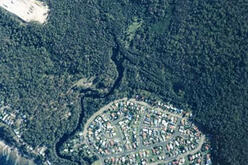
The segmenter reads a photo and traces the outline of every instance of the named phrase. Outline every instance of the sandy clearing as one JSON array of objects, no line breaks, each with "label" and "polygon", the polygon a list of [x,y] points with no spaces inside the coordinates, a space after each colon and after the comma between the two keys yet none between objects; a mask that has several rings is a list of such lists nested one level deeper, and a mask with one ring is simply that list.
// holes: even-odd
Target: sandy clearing
[{"label": "sandy clearing", "polygon": [[0,148],[5,148],[7,145],[2,141],[0,141]]},{"label": "sandy clearing", "polygon": [[0,7],[1,7],[10,12],[14,14],[26,22],[36,21],[42,24],[46,22],[48,15],[49,10],[48,6],[41,2],[36,0],[0,0]]}]

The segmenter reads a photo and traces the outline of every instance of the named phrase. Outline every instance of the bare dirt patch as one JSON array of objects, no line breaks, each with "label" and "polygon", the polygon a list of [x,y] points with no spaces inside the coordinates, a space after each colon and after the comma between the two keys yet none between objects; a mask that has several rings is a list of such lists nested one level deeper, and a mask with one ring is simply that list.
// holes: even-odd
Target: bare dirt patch
[{"label": "bare dirt patch", "polygon": [[0,6],[6,10],[14,14],[23,20],[23,21],[28,22],[34,21],[38,22],[42,24],[46,22],[48,15],[49,10],[48,6],[41,2],[36,0],[0,0]]}]

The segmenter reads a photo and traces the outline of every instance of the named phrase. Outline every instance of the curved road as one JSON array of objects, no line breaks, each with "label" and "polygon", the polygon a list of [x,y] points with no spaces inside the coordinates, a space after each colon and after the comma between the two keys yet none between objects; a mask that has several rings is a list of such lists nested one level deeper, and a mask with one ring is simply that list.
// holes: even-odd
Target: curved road
[{"label": "curved road", "polygon": [[126,57],[122,55],[119,59],[117,56],[122,53],[121,50],[119,42],[118,43],[117,38],[113,33],[114,39],[114,41],[116,45],[117,46],[113,47],[113,53],[111,58],[112,60],[115,64],[118,72],[118,76],[115,81],[113,85],[108,92],[109,93],[103,94],[99,93],[95,90],[89,89],[81,90],[82,94],[83,92],[84,94],[81,99],[81,103],[82,111],[81,111],[77,126],[76,127],[72,132],[64,134],[58,141],[55,145],[55,150],[56,154],[59,158],[68,160],[79,164],[80,165],[81,165],[81,161],[77,160],[76,161],[70,156],[63,155],[60,153],[60,149],[61,147],[70,137],[75,135],[75,133],[81,129],[81,125],[84,117],[84,109],[83,102],[85,97],[100,98],[105,98],[113,94],[114,90],[120,86],[121,81],[123,77],[124,68],[123,66],[123,62],[126,58]]},{"label": "curved road", "polygon": [[[103,113],[105,110],[110,108],[114,103],[124,100],[128,101],[128,98],[124,98],[122,99],[116,100],[112,102],[111,102],[92,115],[87,121],[87,122],[84,127],[83,134],[84,138],[86,139],[86,143],[92,152],[96,154],[99,157],[101,164],[104,164],[104,159],[107,158],[114,157],[118,157],[122,156],[145,149],[149,149],[156,146],[161,146],[161,145],[165,146],[166,145],[170,142],[177,136],[181,133],[177,132],[175,132],[169,141],[161,142],[145,146],[141,144],[136,150],[126,151],[126,152],[108,155],[100,155],[94,151],[94,150],[90,144],[88,143],[86,135],[87,135],[87,129],[92,121],[99,115]],[[160,163],[169,163],[170,161],[184,157],[190,154],[194,154],[200,150],[204,142],[206,136],[202,135],[198,144],[197,148],[196,148],[193,150],[189,151],[177,156],[172,157],[162,161],[159,161],[155,163],[151,163],[152,165],[156,165]],[[129,99],[129,101],[136,102],[136,103],[146,107],[153,108],[153,107],[146,103],[141,101],[138,101],[134,99]],[[178,125],[182,118],[182,116],[170,112],[166,112],[168,114],[179,118],[176,125]],[[164,110],[160,108],[154,108],[157,109],[157,110],[165,112]]]}]

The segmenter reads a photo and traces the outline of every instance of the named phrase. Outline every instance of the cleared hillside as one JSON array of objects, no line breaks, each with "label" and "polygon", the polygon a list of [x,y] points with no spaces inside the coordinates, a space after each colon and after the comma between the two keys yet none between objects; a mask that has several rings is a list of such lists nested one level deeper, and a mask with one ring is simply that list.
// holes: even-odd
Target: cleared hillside
[{"label": "cleared hillside", "polygon": [[47,5],[46,5],[41,2],[34,0],[0,0],[0,6],[10,12],[14,14],[26,22],[34,21],[38,22],[42,24],[46,22],[49,10]]}]

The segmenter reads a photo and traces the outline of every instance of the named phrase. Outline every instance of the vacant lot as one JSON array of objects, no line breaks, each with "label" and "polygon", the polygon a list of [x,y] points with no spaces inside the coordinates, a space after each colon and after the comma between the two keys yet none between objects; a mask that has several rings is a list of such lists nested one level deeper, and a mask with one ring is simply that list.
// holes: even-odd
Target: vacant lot
[{"label": "vacant lot", "polygon": [[48,6],[44,4],[41,2],[34,0],[0,0],[0,6],[7,10],[8,11],[16,15],[26,22],[35,21],[36,21],[43,24],[46,20],[48,15],[48,10],[49,12]]}]

